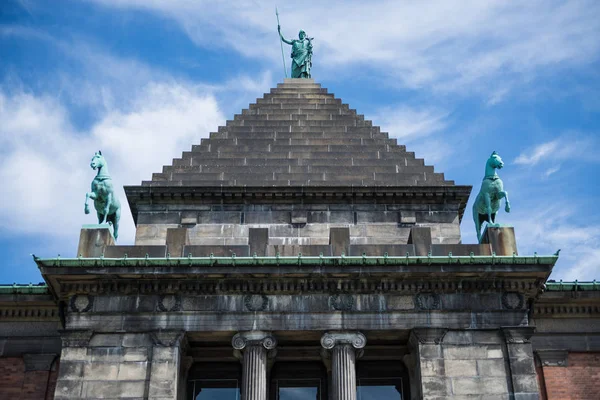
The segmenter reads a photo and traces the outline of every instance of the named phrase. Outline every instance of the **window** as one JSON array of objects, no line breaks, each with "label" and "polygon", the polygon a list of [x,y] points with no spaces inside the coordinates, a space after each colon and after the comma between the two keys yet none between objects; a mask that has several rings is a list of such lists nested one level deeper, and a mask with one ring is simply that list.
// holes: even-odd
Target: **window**
[{"label": "window", "polygon": [[324,365],[320,362],[276,362],[271,373],[270,399],[275,400],[327,400],[327,373]]},{"label": "window", "polygon": [[407,387],[408,381],[408,377],[407,370],[401,362],[383,362],[369,361],[361,362],[359,361],[357,365],[357,400],[404,400],[410,398]]},{"label": "window", "polygon": [[224,379],[217,379],[213,380],[196,380],[190,381],[191,385],[191,392],[193,393],[192,400],[239,400],[240,396],[239,381],[234,379],[230,380]]},{"label": "window", "polygon": [[241,396],[240,390],[241,378],[241,367],[240,363],[201,363],[196,364],[192,367],[188,376],[187,399],[194,400],[240,400]]}]

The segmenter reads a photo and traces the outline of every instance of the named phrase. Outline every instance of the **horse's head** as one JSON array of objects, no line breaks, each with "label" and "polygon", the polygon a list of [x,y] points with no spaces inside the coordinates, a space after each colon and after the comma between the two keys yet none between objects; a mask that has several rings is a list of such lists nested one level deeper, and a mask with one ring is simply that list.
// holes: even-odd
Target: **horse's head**
[{"label": "horse's head", "polygon": [[504,165],[504,164],[501,158],[496,152],[494,150],[487,162],[487,165],[493,168],[502,169]]},{"label": "horse's head", "polygon": [[90,167],[94,170],[104,167],[106,164],[104,157],[102,155],[101,151],[97,151],[94,155],[91,160]]}]

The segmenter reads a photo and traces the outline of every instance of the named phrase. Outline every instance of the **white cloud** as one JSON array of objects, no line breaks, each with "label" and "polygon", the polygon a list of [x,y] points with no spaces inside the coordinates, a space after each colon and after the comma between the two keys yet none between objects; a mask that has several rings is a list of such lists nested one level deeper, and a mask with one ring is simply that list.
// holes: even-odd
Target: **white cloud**
[{"label": "white cloud", "polygon": [[414,151],[417,158],[424,158],[427,165],[436,164],[436,172],[440,172],[440,167],[444,168],[449,155],[454,151],[447,141],[438,140],[435,134],[443,132],[449,123],[448,119],[449,113],[444,110],[426,107],[420,108],[402,105],[395,107],[384,107],[377,110],[372,118],[375,123],[381,126],[382,131],[388,132],[391,138],[398,138],[400,144],[407,145],[407,151]]},{"label": "white cloud", "polygon": [[551,176],[553,174],[559,171],[561,167],[559,165],[548,168],[544,173],[544,177],[547,178]]},{"label": "white cloud", "polygon": [[442,130],[447,126],[447,118],[449,113],[441,110],[429,108],[424,108],[420,109],[406,106],[400,106],[398,107],[385,107],[378,110],[373,118],[381,126],[383,131],[389,132],[391,137],[399,138],[404,142],[423,139],[425,137]]},{"label": "white cloud", "polygon": [[[527,83],[540,71],[550,67],[586,64],[598,59],[600,27],[600,4],[595,1],[530,1],[526,2],[433,0],[416,2],[380,1],[314,1],[280,5],[282,32],[290,38],[301,27],[315,37],[315,70],[332,77],[354,76],[367,66],[384,73],[388,85],[398,83],[413,88],[425,86],[442,91],[463,92],[487,92],[490,105],[502,100],[514,83]],[[274,14],[275,2],[238,1],[234,2],[152,0],[89,0],[110,7],[139,9],[157,13],[177,21],[193,41],[202,47],[230,47],[249,58],[266,58],[274,65],[279,65],[280,57]],[[503,82],[502,89],[489,83],[495,80]]]},{"label": "white cloud", "polygon": [[[597,139],[583,136],[572,133],[563,136],[553,140],[539,144],[528,150],[524,151],[514,160],[515,164],[528,165],[534,166],[535,164],[551,161],[561,161],[575,158],[579,161],[598,162],[596,155],[589,151],[597,146]],[[547,172],[547,176],[558,171],[551,168]]]},{"label": "white cloud", "polygon": [[[193,143],[199,143],[201,137],[206,135],[224,120],[213,95],[187,86],[162,83],[150,83],[134,98],[128,110],[114,109],[108,112],[87,131],[77,131],[69,122],[69,113],[56,98],[0,90],[0,142],[1,146],[0,173],[0,196],[8,201],[0,202],[0,225],[12,234],[41,234],[70,242],[74,253],[80,225],[84,223],[96,223],[95,217],[83,215],[83,203],[94,173],[88,166],[94,151],[101,149],[107,159],[123,208],[120,243],[133,243],[134,231],[133,223],[122,188],[123,184],[136,184],[151,178],[151,172],[161,172],[161,165],[169,164]],[[66,250],[64,241],[60,250]]]}]

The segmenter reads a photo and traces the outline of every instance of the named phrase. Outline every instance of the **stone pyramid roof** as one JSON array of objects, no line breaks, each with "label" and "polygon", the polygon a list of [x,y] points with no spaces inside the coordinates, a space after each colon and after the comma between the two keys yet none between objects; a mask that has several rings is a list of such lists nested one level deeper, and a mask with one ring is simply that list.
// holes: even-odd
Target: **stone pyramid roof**
[{"label": "stone pyramid roof", "polygon": [[159,187],[185,186],[190,187],[317,187],[452,186],[455,182],[446,180],[443,174],[434,172],[434,168],[426,165],[412,153],[374,125],[311,79],[286,79],[286,80],[226,123],[215,132],[173,162],[172,166],[165,166],[162,172],[153,174],[152,181],[143,181],[142,186]]}]

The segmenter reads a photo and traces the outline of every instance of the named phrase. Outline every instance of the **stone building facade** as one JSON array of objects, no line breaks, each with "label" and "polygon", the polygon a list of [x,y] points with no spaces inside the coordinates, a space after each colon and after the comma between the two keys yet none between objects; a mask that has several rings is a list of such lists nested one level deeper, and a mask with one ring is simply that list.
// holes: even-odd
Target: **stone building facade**
[{"label": "stone building facade", "polygon": [[0,384],[0,398],[17,399],[292,399],[595,399],[600,397],[600,288],[596,284],[547,282],[558,255],[519,255],[512,228],[488,228],[480,244],[462,244],[459,226],[472,187],[456,185],[310,79],[292,79],[280,85],[147,181],[124,189],[137,226],[135,246],[116,246],[107,227],[91,226],[82,228],[77,259],[34,258],[46,282],[39,286],[0,286],[0,370],[5,378]]}]

